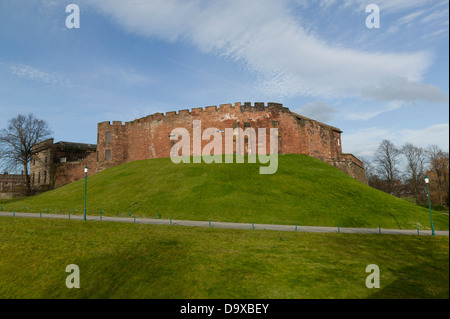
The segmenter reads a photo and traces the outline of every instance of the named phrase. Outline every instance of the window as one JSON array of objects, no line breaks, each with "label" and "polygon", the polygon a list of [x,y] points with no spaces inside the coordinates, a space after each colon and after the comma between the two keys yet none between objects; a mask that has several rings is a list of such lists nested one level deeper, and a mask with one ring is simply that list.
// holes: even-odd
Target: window
[{"label": "window", "polygon": [[111,141],[111,132],[106,132],[106,143],[110,143]]},{"label": "window", "polygon": [[106,150],[105,153],[105,161],[110,161],[111,159],[111,152],[110,150]]},{"label": "window", "polygon": [[67,159],[67,157],[61,157],[60,160],[61,163],[66,163]]},{"label": "window", "polygon": [[38,172],[38,184],[40,184],[40,172]]},{"label": "window", "polygon": [[44,184],[48,183],[47,182],[47,171],[44,171]]}]

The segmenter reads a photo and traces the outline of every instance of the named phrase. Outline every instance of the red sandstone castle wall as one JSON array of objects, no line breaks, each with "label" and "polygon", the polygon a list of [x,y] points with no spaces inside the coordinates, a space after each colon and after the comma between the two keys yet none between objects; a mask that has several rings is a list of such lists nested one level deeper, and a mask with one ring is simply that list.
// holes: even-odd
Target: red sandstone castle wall
[{"label": "red sandstone castle wall", "polygon": [[[191,155],[193,144],[193,120],[201,120],[202,131],[208,127],[220,129],[240,127],[244,129],[251,126],[257,133],[257,128],[266,128],[267,138],[266,142],[269,146],[269,128],[279,128],[279,153],[308,153],[304,140],[305,132],[299,125],[288,109],[279,104],[273,103],[265,107],[263,103],[256,103],[254,107],[247,103],[237,103],[233,106],[227,103],[218,107],[214,106],[176,112],[169,112],[165,114],[158,113],[124,124],[120,122],[103,122],[98,124],[98,139],[97,144],[98,158],[100,162],[105,161],[106,150],[111,150],[111,162],[122,163],[141,159],[169,157],[171,148],[176,141],[171,141],[169,137],[173,129],[179,127],[186,128],[191,136]],[[106,142],[106,135],[108,131],[111,136],[110,142]],[[224,133],[222,133],[223,151],[225,143]],[[202,150],[205,145],[210,141],[202,141]]]},{"label": "red sandstone castle wall", "polygon": [[[365,175],[362,163],[351,154],[342,154],[341,131],[336,128],[291,112],[289,109],[278,103],[268,103],[267,107],[263,103],[247,104],[235,103],[235,105],[227,104],[174,112],[158,113],[129,122],[103,122],[98,124],[98,137],[97,146],[98,170],[132,161],[145,159],[170,157],[170,150],[177,141],[170,140],[170,133],[176,128],[184,128],[189,131],[191,139],[191,155],[195,155],[193,151],[193,120],[201,120],[201,133],[207,128],[215,128],[223,132],[226,128],[234,128],[239,127],[244,130],[248,127],[254,128],[256,133],[258,128],[266,128],[266,152],[269,152],[270,141],[269,136],[270,128],[278,128],[278,147],[279,153],[286,154],[293,153],[309,155],[335,166],[360,181],[366,182]],[[222,132],[222,151],[225,151],[225,134]],[[211,141],[202,141],[201,150],[206,145]],[[106,160],[106,151],[110,151],[110,161]],[[248,148],[247,142],[245,148],[246,152]]]},{"label": "red sandstone castle wall", "polygon": [[[171,148],[176,141],[171,141],[169,137],[174,128],[186,128],[191,134],[191,155],[193,144],[193,120],[201,120],[202,131],[208,127],[220,129],[240,127],[244,129],[251,126],[257,133],[257,128],[266,128],[266,144],[269,145],[269,136],[270,128],[278,128],[279,132],[278,148],[280,153],[300,153],[309,155],[325,161],[338,156],[341,152],[340,139],[340,131],[316,121],[305,118],[297,118],[286,108],[280,104],[272,103],[265,107],[263,103],[255,103],[255,105],[237,103],[233,106],[228,104],[203,108],[195,108],[191,110],[184,110],[177,112],[169,112],[165,114],[158,113],[124,124],[120,122],[103,122],[98,124],[98,158],[100,162],[104,162],[107,149],[111,151],[111,161],[118,164],[143,159],[169,157]],[[107,131],[111,136],[110,141],[106,142]],[[202,150],[205,145],[210,141],[202,141]],[[225,140],[223,132],[223,151],[225,148]]]},{"label": "red sandstone castle wall", "polygon": [[[228,104],[188,110],[181,110],[177,112],[157,113],[124,124],[120,121],[98,123],[97,146],[97,151],[91,153],[80,162],[75,162],[56,164],[51,173],[55,188],[83,178],[84,174],[83,168],[87,165],[89,169],[88,176],[92,175],[105,169],[136,160],[170,157],[170,150],[177,141],[170,140],[170,134],[174,128],[185,128],[189,131],[191,139],[191,156],[193,152],[193,120],[201,120],[201,134],[207,128],[215,128],[223,132],[227,128],[235,128],[239,127],[244,130],[248,127],[254,128],[256,133],[258,128],[266,128],[266,153],[269,153],[270,137],[269,139],[270,128],[278,128],[278,149],[279,153],[287,154],[291,153],[304,154],[317,158],[334,166],[362,182],[367,184],[363,164],[351,154],[342,154],[341,131],[336,128],[291,112],[288,108],[276,103],[269,103],[267,107],[262,103],[243,103],[235,103],[235,105]],[[226,134],[222,133],[222,151],[225,151]],[[44,149],[36,155],[36,159],[48,155]],[[202,141],[201,149],[211,141]],[[248,144],[245,142],[245,152],[248,153]],[[108,150],[110,159],[105,159]],[[32,166],[32,172],[37,171],[34,166]],[[39,170],[44,166],[39,165]]]},{"label": "red sandstone castle wall", "polygon": [[97,164],[96,153],[92,152],[86,157],[81,161],[77,162],[57,163],[55,164],[54,173],[54,187],[57,188],[84,178],[85,174],[84,171],[84,167],[87,166],[88,168],[88,177],[98,172],[97,168]]}]

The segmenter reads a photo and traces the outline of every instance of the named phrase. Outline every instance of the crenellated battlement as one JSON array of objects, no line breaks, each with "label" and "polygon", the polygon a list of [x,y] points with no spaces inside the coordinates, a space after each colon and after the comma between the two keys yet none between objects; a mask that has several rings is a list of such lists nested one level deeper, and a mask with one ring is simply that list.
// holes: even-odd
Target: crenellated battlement
[{"label": "crenellated battlement", "polygon": [[[89,166],[89,175],[128,162],[139,160],[171,157],[180,140],[173,139],[173,130],[177,128],[185,129],[189,137],[183,141],[189,143],[188,150],[190,157],[198,154],[196,150],[197,146],[203,151],[214,144],[214,152],[222,146],[222,152],[233,154],[242,146],[245,154],[254,153],[253,145],[247,130],[258,129],[257,151],[261,147],[263,152],[270,152],[268,146],[277,141],[278,154],[303,154],[314,157],[336,167],[348,175],[367,184],[363,163],[354,155],[342,152],[341,130],[337,128],[292,112],[280,103],[270,102],[266,103],[260,102],[238,102],[226,104],[215,105],[153,114],[127,122],[117,121],[105,121],[97,123],[97,145],[63,142],[53,143],[53,138],[33,145],[33,162],[31,166],[32,184],[49,187],[61,186],[84,177],[83,167]],[[275,140],[267,134],[260,139],[259,128],[271,133],[276,129]],[[233,131],[232,147],[227,147],[227,129]],[[214,135],[208,140],[207,128],[214,128]],[[195,120],[201,121],[200,127],[193,124]],[[193,132],[200,128],[200,134]],[[59,164],[54,168],[51,163]],[[242,132],[243,142],[240,138]],[[47,158],[51,159],[48,163]]]},{"label": "crenellated battlement", "polygon": [[[342,153],[341,137],[342,131],[337,128],[303,116],[291,111],[281,103],[269,102],[237,102],[210,106],[188,108],[162,113],[155,113],[141,118],[126,122],[118,121],[106,121],[98,123],[97,145],[97,162],[101,165],[108,163],[113,166],[132,161],[144,159],[169,157],[175,142],[171,137],[174,128],[184,128],[193,133],[193,120],[201,120],[204,127],[216,128],[223,133],[225,128],[250,128],[277,129],[279,153],[284,154],[305,154],[319,159],[337,167],[349,175],[366,183],[363,165],[354,155]],[[208,142],[203,139],[199,142],[203,146]],[[244,148],[249,146],[247,141]]]},{"label": "crenellated battlement", "polygon": [[281,103],[269,102],[266,106],[264,102],[256,102],[253,104],[250,102],[237,102],[234,104],[222,104],[218,106],[214,105],[214,106],[199,107],[190,109],[185,109],[177,111],[172,111],[164,113],[156,113],[131,121],[123,123],[120,121],[112,121],[112,125],[110,121],[105,121],[98,123],[98,127],[121,126],[129,126],[140,123],[148,123],[154,121],[158,121],[166,119],[176,119],[179,117],[189,115],[196,115],[219,112],[228,112],[234,110],[238,110],[242,113],[247,112],[262,112],[271,110],[285,112],[290,112],[288,108],[283,106]]}]

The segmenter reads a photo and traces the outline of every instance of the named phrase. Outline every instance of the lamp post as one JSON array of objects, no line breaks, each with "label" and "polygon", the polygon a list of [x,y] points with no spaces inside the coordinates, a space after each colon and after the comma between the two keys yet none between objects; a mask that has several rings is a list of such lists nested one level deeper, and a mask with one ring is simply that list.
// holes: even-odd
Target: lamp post
[{"label": "lamp post", "polygon": [[427,188],[427,194],[429,207],[430,213],[431,224],[432,232],[432,236],[435,236],[434,226],[432,216],[431,204],[429,190],[429,179],[427,175],[425,177],[425,181]]},{"label": "lamp post", "polygon": [[85,177],[85,188],[84,205],[84,215],[83,220],[86,220],[86,203],[87,187],[87,176],[88,168],[86,165],[84,169]]}]

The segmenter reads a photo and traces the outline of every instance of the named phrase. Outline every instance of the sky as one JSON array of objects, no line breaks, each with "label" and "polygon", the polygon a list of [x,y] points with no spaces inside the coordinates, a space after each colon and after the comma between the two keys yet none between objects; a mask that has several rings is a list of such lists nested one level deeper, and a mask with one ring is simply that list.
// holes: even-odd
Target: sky
[{"label": "sky", "polygon": [[[0,0],[0,128],[6,127],[8,120],[18,115],[31,113],[47,121],[52,130],[55,141],[96,143],[97,123],[104,121],[129,121],[156,113],[239,102],[278,102],[295,112],[339,128],[343,131],[342,138],[343,152],[370,159],[382,139],[388,139],[398,146],[408,143],[423,147],[434,143],[448,152],[449,143],[449,2],[440,0],[131,0],[40,0]],[[65,10],[71,3],[79,7],[80,28],[68,28],[65,19],[74,12]],[[367,28],[366,19],[374,23],[373,12],[365,12],[370,3],[379,7],[379,28]]]}]

